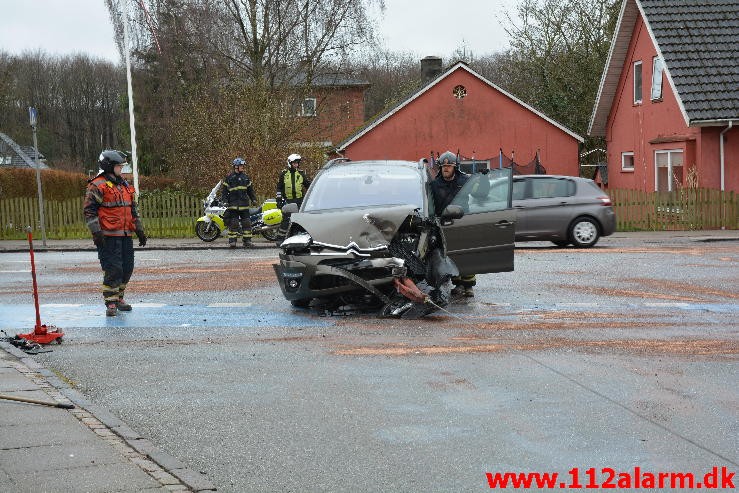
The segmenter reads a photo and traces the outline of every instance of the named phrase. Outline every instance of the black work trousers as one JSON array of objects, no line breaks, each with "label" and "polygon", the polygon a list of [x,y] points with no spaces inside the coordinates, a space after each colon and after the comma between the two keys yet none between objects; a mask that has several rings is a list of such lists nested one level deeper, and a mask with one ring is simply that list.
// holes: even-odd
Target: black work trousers
[{"label": "black work trousers", "polygon": [[103,271],[103,283],[102,290],[105,303],[116,302],[123,297],[127,284],[131,277],[134,269],[134,253],[133,240],[131,236],[106,236],[104,244],[97,247],[99,261]]},{"label": "black work trousers", "polygon": [[248,205],[246,208],[238,210],[236,209],[227,209],[224,214],[224,222],[229,229],[228,238],[234,241],[239,237],[248,238],[252,238],[251,226],[252,228]]}]

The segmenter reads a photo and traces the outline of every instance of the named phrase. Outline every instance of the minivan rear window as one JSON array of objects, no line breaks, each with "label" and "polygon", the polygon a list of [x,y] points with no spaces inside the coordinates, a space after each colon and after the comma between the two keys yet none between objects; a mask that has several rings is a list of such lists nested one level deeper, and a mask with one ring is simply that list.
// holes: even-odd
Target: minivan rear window
[{"label": "minivan rear window", "polygon": [[532,198],[543,198],[566,197],[573,195],[575,190],[574,182],[570,180],[559,178],[534,178],[532,181]]}]

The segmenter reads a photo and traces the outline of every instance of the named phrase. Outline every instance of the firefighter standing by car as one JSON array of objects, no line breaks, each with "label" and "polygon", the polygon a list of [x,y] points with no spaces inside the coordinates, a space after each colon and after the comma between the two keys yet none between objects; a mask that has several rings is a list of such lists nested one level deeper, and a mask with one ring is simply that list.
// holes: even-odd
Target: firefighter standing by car
[{"label": "firefighter standing by car", "polygon": [[121,175],[123,165],[128,161],[124,153],[114,150],[105,150],[100,154],[99,161],[100,173],[88,182],[83,210],[87,225],[90,229],[104,275],[103,280],[102,292],[106,308],[106,316],[116,316],[118,311],[131,311],[133,307],[124,300],[124,293],[134,269],[134,255],[132,233],[136,234],[139,240],[139,246],[146,246],[147,240],[135,201],[135,190]]},{"label": "firefighter standing by car", "polygon": [[233,172],[224,179],[221,191],[221,200],[226,209],[224,216],[224,221],[229,227],[228,239],[229,247],[234,249],[237,245],[237,238],[242,237],[243,248],[252,248],[252,235],[249,208],[252,202],[256,206],[258,202],[250,177],[244,172],[247,162],[243,159],[238,157],[232,161]]},{"label": "firefighter standing by car", "polygon": [[[437,165],[441,167],[438,174],[431,184],[436,215],[440,216],[445,208],[450,204],[469,179],[470,175],[462,172],[459,168],[459,157],[450,151],[445,151],[437,160]],[[474,297],[473,287],[477,283],[475,274],[466,276],[456,277],[451,280],[455,286],[452,291],[452,296],[457,296]],[[489,183],[486,179],[481,182],[488,185],[484,190],[480,190],[481,194],[486,195],[489,188]],[[489,170],[485,169],[481,172],[486,174]],[[472,195],[478,195],[474,191]]]},{"label": "firefighter standing by car", "polygon": [[[297,204],[298,208],[301,206],[305,193],[310,185],[311,181],[307,174],[303,171],[299,169],[301,162],[301,156],[298,154],[291,154],[287,159],[287,168],[282,171],[279,176],[276,189],[276,198],[277,204],[280,208],[286,204],[291,203]],[[278,245],[285,238],[289,226],[290,218],[290,214],[283,214],[282,222],[278,231]]]}]

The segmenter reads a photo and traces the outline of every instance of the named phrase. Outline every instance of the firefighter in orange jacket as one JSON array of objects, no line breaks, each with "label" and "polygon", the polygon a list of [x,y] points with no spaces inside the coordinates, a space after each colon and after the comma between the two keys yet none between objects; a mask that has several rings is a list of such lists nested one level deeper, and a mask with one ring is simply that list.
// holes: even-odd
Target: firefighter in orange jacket
[{"label": "firefighter in orange jacket", "polygon": [[84,206],[84,215],[98,253],[98,257],[104,274],[102,290],[107,316],[116,316],[118,311],[131,311],[133,307],[124,300],[124,292],[133,272],[134,267],[133,232],[138,236],[139,246],[145,246],[147,241],[135,201],[135,190],[121,175],[122,167],[128,161],[124,153],[114,150],[105,150],[100,154],[99,161],[100,173],[88,182]]}]

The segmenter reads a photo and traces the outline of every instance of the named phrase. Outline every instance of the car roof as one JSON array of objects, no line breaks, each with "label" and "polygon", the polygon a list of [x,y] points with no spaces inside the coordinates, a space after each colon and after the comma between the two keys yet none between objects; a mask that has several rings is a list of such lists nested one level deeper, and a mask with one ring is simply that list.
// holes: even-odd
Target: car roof
[{"label": "car roof", "polygon": [[398,166],[411,167],[415,169],[423,169],[423,165],[416,161],[394,160],[362,160],[354,161],[341,158],[328,161],[321,169],[325,169],[337,167],[345,167],[361,165],[364,166]]},{"label": "car roof", "polygon": [[552,178],[563,179],[584,180],[593,181],[587,178],[574,176],[564,175],[537,174],[532,174],[530,175],[514,175],[512,179],[527,178]]}]

